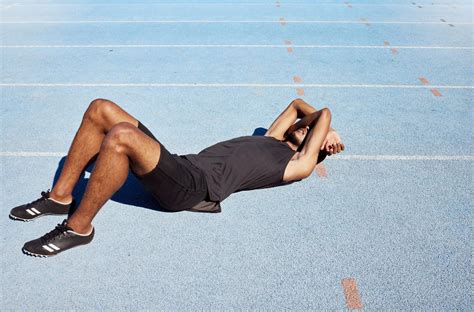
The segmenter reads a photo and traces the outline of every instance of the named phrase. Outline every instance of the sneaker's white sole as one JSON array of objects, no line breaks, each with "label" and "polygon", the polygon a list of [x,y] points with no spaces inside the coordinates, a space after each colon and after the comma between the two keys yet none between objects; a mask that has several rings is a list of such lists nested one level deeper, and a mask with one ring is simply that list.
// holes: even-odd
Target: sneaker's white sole
[{"label": "sneaker's white sole", "polygon": [[50,257],[55,255],[57,254],[47,255],[42,255],[34,253],[31,252],[26,250],[27,249],[22,248],[22,252],[27,255],[30,256],[44,258]]},{"label": "sneaker's white sole", "polygon": [[[59,253],[48,255],[43,255],[34,253],[29,251],[24,248],[22,248],[22,252],[26,255],[36,257],[42,258],[46,258],[54,256],[58,254]],[[74,248],[76,248],[82,246],[88,245],[90,242],[86,244],[81,244],[70,248],[63,251],[65,251]]]},{"label": "sneaker's white sole", "polygon": [[67,215],[67,213],[62,214],[48,213],[45,213],[38,215],[30,219],[26,219],[14,216],[15,215],[9,214],[10,219],[18,221],[29,222],[34,220],[40,217],[50,215],[56,215],[58,216],[63,215]]}]

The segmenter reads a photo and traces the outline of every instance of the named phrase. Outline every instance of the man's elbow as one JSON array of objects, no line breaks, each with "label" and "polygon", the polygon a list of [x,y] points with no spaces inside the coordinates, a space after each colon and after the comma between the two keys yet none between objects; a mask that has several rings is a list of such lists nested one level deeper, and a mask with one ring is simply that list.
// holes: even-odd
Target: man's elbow
[{"label": "man's elbow", "polygon": [[323,116],[323,115],[330,118],[331,116],[331,112],[329,108],[327,107],[325,107],[321,109],[321,116]]}]

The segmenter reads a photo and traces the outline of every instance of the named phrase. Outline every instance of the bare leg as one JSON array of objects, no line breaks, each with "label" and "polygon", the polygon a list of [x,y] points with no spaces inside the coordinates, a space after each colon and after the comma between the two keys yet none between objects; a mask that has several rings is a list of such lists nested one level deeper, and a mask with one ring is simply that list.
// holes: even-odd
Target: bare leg
[{"label": "bare leg", "polygon": [[54,186],[50,194],[51,198],[67,203],[72,200],[72,192],[80,176],[89,162],[95,158],[98,152],[107,132],[115,125],[121,122],[128,122],[134,126],[138,126],[138,120],[137,120],[114,103],[110,101],[101,99],[97,99],[92,101],[85,113],[83,119],[70,147],[65,163],[58,180]]},{"label": "bare leg", "polygon": [[119,123],[112,128],[107,134],[101,146],[97,161],[86,188],[85,194],[78,208],[68,220],[68,225],[75,231],[79,233],[88,233],[92,228],[91,222],[99,210],[105,203],[123,184],[128,176],[129,164],[137,175],[143,175],[153,170],[159,161],[161,149],[159,143],[149,137],[130,123]]}]

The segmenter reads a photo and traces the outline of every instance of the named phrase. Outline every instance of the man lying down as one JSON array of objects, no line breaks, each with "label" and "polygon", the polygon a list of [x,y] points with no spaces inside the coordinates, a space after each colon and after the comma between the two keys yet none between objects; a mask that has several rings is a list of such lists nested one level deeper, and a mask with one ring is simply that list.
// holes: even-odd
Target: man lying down
[{"label": "man lying down", "polygon": [[[310,176],[316,165],[326,157],[343,151],[344,145],[336,131],[330,127],[332,114],[328,108],[316,109],[301,99],[293,100],[275,120],[263,136],[243,136],[217,143],[196,154],[179,155],[170,153],[140,121],[109,100],[96,99],[89,105],[71,145],[59,178],[51,191],[41,192],[41,198],[11,209],[10,218],[14,220],[29,221],[45,215],[66,215],[72,210],[70,216],[48,233],[23,245],[23,252],[28,255],[44,257],[52,256],[71,248],[90,243],[95,235],[92,221],[100,209],[124,183],[130,169],[164,209],[172,211],[189,210],[193,211],[220,212],[220,203],[232,193],[247,190],[275,187],[300,181]],[[83,197],[78,208],[72,195],[73,189],[87,166],[91,161],[96,161]]]}]

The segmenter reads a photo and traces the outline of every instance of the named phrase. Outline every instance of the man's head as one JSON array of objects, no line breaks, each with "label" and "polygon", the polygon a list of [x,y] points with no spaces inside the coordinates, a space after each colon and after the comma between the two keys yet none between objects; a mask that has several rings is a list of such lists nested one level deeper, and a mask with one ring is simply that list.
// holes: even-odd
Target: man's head
[{"label": "man's head", "polygon": [[[302,128],[301,128],[294,131],[288,135],[287,136],[285,140],[292,144],[296,150],[296,151],[300,152],[306,143],[307,139],[307,135],[309,131],[309,126],[306,127]],[[317,163],[321,162],[325,159],[328,154],[325,148],[319,152]]]},{"label": "man's head", "polygon": [[302,128],[296,130],[291,133],[286,137],[285,141],[288,141],[297,147],[297,150],[300,151],[303,146],[302,144],[309,130],[309,126]]}]

